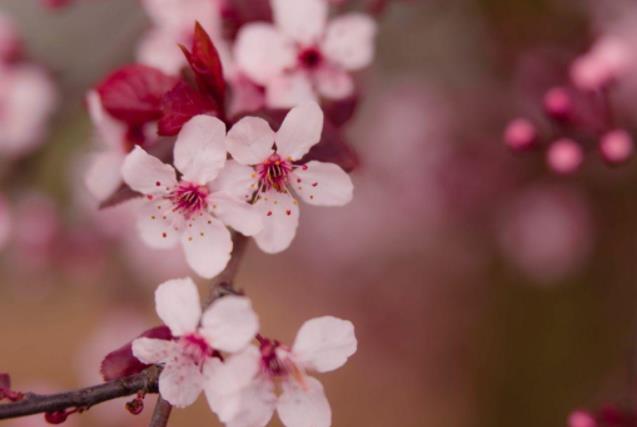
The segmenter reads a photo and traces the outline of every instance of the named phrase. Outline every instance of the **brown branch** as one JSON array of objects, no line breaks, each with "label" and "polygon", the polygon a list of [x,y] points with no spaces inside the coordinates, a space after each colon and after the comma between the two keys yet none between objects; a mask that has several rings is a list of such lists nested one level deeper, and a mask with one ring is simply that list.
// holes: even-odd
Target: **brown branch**
[{"label": "brown branch", "polygon": [[0,419],[14,418],[41,413],[63,411],[70,408],[87,409],[97,404],[117,398],[132,395],[141,391],[145,393],[156,393],[158,375],[160,371],[157,367],[151,367],[140,373],[128,377],[81,389],[52,395],[42,395],[31,393],[26,393],[24,398],[12,403],[0,404]]},{"label": "brown branch", "polygon": [[[239,293],[234,288],[233,283],[247,246],[248,239],[239,233],[233,232],[233,251],[232,256],[225,268],[213,281],[210,286],[210,295],[205,305],[208,306],[217,299],[226,295]],[[157,401],[149,427],[166,427],[168,419],[171,413],[172,406],[160,396]]]}]

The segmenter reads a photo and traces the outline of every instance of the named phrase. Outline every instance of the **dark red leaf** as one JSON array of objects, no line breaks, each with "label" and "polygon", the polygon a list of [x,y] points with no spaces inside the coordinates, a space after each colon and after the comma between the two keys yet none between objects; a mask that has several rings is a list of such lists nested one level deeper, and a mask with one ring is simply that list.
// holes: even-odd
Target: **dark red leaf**
[{"label": "dark red leaf", "polygon": [[326,116],[333,125],[340,128],[342,126],[352,119],[357,109],[359,102],[359,98],[358,94],[356,94],[341,100],[323,102],[322,108]]},{"label": "dark red leaf", "polygon": [[172,136],[178,133],[183,125],[194,116],[200,114],[214,114],[218,113],[218,108],[212,99],[205,96],[189,85],[184,81],[180,81],[173,89],[166,93],[162,100],[162,109],[163,113],[158,125],[158,134],[164,136]]},{"label": "dark red leaf", "polygon": [[[105,381],[109,381],[126,377],[140,372],[148,367],[133,356],[132,349],[132,341],[108,354],[101,363],[100,371]],[[167,340],[173,339],[168,327],[164,326],[159,326],[146,331],[137,338],[143,337]]]},{"label": "dark red leaf", "polygon": [[204,93],[208,95],[222,108],[225,104],[226,87],[221,60],[214,44],[209,36],[200,24],[196,22],[191,51],[188,51],[185,47],[181,46],[182,50],[194,73],[198,87]]},{"label": "dark red leaf", "polygon": [[326,120],[321,140],[319,143],[312,147],[308,154],[303,159],[303,161],[317,160],[318,161],[334,163],[338,165],[347,172],[351,172],[359,166],[360,162],[358,154],[355,150],[344,138],[342,131]]},{"label": "dark red leaf", "polygon": [[97,90],[101,97],[104,108],[114,117],[132,126],[140,125],[157,120],[161,117],[161,101],[164,94],[174,87],[179,79],[169,76],[154,68],[139,64],[133,64],[122,68],[109,75],[103,82],[98,85]]}]

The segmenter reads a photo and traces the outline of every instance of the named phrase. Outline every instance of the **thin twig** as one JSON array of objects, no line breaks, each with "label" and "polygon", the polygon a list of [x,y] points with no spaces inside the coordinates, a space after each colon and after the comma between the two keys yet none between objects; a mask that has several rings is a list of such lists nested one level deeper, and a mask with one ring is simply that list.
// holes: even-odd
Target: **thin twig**
[{"label": "thin twig", "polygon": [[150,422],[149,427],[166,427],[170,415],[172,410],[172,405],[160,396],[158,396],[156,404]]},{"label": "thin twig", "polygon": [[145,393],[157,393],[158,367],[151,367],[140,373],[128,377],[81,389],[52,395],[41,395],[28,392],[23,399],[12,403],[0,404],[0,419],[14,418],[41,413],[63,411],[70,408],[87,409],[97,404],[117,398],[132,395],[141,391]]}]

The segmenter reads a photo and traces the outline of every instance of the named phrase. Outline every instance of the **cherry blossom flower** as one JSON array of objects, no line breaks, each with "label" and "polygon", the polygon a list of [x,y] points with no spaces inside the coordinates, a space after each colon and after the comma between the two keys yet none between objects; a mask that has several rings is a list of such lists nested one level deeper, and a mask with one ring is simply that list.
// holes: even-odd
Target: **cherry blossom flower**
[{"label": "cherry blossom flower", "polygon": [[313,161],[302,164],[297,163],[320,139],[323,126],[323,112],[315,102],[309,102],[292,109],[287,115],[278,131],[274,132],[265,120],[254,117],[246,117],[237,122],[228,133],[226,146],[233,159],[221,173],[218,181],[236,196],[245,200],[255,200],[255,206],[263,217],[263,230],[253,236],[261,249],[269,253],[276,253],[284,250],[289,246],[295,235],[299,218],[298,202],[292,194],[292,190],[306,203],[322,206],[343,206],[351,201],[353,194],[353,184],[346,172],[335,164]]},{"label": "cherry blossom flower", "polygon": [[274,108],[290,108],[304,101],[316,99],[319,95],[329,99],[342,99],[352,94],[354,85],[350,72],[362,69],[370,64],[374,55],[373,41],[376,31],[376,23],[366,14],[350,13],[327,22],[328,6],[326,0],[271,0],[275,25],[261,22],[245,25],[239,32],[234,49],[234,56],[238,66],[253,81],[265,87],[267,104]]},{"label": "cherry blossom flower", "polygon": [[0,65],[0,128],[0,154],[10,157],[17,157],[27,154],[35,149],[44,140],[48,119],[54,108],[56,101],[56,92],[52,83],[46,74],[39,68],[33,65],[21,64],[8,66]]},{"label": "cherry blossom flower", "polygon": [[[268,423],[276,409],[281,420],[286,427],[327,427],[331,425],[331,409],[321,384],[316,378],[308,375],[307,370],[323,373],[335,370],[344,365],[349,357],[357,351],[357,343],[353,324],[348,321],[329,316],[308,320],[300,328],[293,345],[289,347],[278,342],[259,337],[260,347],[250,346],[240,353],[230,356],[225,363],[214,361],[218,368],[213,370],[204,389],[211,408],[228,427],[261,427]],[[281,392],[278,397],[275,393],[276,385],[280,386]]]},{"label": "cherry blossom flower", "polygon": [[122,169],[124,181],[134,190],[146,195],[148,200],[141,209],[138,226],[142,239],[151,247],[158,249],[167,249],[175,246],[180,239],[188,263],[194,271],[202,277],[211,278],[221,272],[228,262],[232,248],[232,240],[226,224],[246,235],[254,235],[261,230],[262,220],[253,207],[228,193],[222,185],[214,185],[213,181],[226,164],[226,151],[224,147],[226,132],[224,123],[212,116],[200,115],[189,120],[179,133],[174,149],[174,163],[181,176],[178,180],[175,169],[149,154],[138,146],[126,157]]},{"label": "cherry blossom flower", "polygon": [[219,360],[216,356],[218,351],[231,352],[238,352],[244,349],[254,337],[258,330],[258,320],[247,297],[227,296],[216,301],[202,313],[199,296],[195,283],[189,278],[168,281],[159,286],[155,293],[156,312],[169,328],[175,339],[170,341],[150,338],[139,338],[132,342],[133,354],[144,364],[160,364],[164,366],[159,379],[159,391],[162,397],[176,407],[187,407],[195,401],[203,389],[206,377],[213,374],[218,365]]}]

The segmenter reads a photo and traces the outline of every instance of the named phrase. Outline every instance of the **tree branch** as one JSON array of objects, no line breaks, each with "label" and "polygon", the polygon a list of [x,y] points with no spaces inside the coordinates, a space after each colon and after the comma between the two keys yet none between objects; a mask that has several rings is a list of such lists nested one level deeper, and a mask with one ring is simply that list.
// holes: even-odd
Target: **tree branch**
[{"label": "tree branch", "polygon": [[12,403],[0,404],[0,419],[5,419],[50,412],[63,411],[69,408],[88,408],[97,404],[117,398],[132,395],[138,392],[157,393],[157,381],[160,369],[156,367],[151,367],[138,374],[94,386],[73,391],[50,395],[40,395],[28,392],[23,399]]},{"label": "tree branch", "polygon": [[166,427],[170,415],[172,410],[170,403],[165,400],[159,395],[150,422],[149,427]]}]

